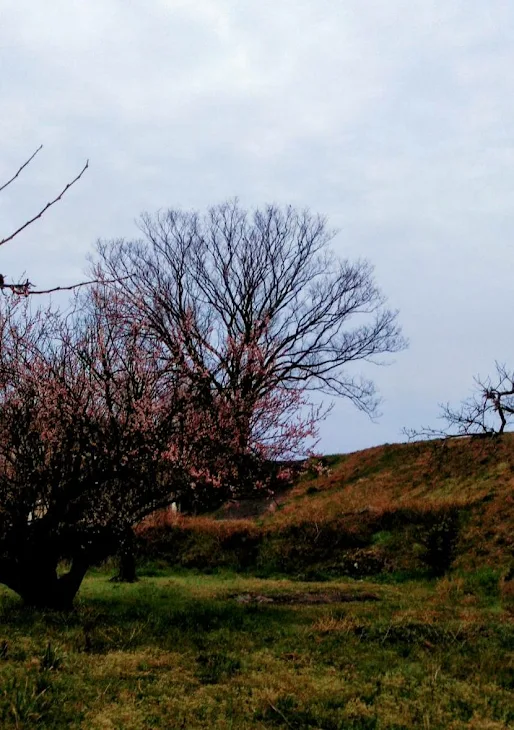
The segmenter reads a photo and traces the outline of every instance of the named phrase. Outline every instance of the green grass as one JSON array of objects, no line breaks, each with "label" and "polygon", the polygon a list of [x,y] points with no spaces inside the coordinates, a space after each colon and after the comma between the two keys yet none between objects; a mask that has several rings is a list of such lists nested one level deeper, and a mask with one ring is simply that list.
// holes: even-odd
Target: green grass
[{"label": "green grass", "polygon": [[[184,572],[144,577],[135,585],[112,584],[107,574],[98,571],[87,577],[73,613],[38,612],[25,608],[8,591],[0,592],[0,728],[121,728],[125,730],[169,728],[320,728],[324,730],[425,728],[429,729],[506,728],[514,725],[514,610],[505,602],[493,572],[432,580],[380,584],[347,579],[320,583],[251,578],[225,572],[206,576]],[[379,600],[318,604],[284,601],[287,595],[301,599],[314,592],[329,597],[335,592],[374,593]],[[236,599],[250,595],[260,600]]]}]

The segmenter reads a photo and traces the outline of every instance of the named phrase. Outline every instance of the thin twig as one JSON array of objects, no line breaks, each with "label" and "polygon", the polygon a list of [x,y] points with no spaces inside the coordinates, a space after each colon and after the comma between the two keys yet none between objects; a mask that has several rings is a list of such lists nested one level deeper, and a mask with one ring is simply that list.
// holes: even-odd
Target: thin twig
[{"label": "thin twig", "polygon": [[85,165],[77,176],[70,182],[66,184],[66,185],[56,198],[49,202],[41,209],[39,213],[29,220],[27,221],[10,235],[0,241],[0,246],[10,241],[26,228],[38,219],[42,217],[45,212],[56,203],[61,200],[64,195],[82,176],[88,167],[90,161],[86,161]]},{"label": "thin twig", "polygon": [[42,143],[36,150],[20,167],[12,178],[2,185],[0,187],[0,192],[3,190],[15,180],[23,170],[26,166],[27,167],[34,158],[43,147]]}]

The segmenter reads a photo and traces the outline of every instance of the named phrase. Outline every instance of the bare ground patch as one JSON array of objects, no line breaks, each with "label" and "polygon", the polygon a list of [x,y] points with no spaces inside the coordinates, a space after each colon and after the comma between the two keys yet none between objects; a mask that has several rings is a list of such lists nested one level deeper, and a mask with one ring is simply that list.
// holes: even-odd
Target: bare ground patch
[{"label": "bare ground patch", "polygon": [[369,592],[362,592],[356,593],[336,591],[326,591],[324,592],[311,592],[275,593],[272,595],[266,595],[255,593],[250,593],[234,594],[228,597],[236,600],[236,602],[244,604],[251,603],[292,605],[299,604],[324,604],[358,602],[370,602],[379,601],[380,597],[377,594]]}]

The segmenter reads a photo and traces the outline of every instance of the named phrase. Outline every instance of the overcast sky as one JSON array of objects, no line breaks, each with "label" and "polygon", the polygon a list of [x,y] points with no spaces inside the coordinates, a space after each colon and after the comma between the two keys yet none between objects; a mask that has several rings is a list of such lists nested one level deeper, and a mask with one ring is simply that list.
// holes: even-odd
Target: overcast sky
[{"label": "overcast sky", "polygon": [[14,278],[25,271],[41,287],[78,281],[96,238],[138,237],[134,221],[142,211],[169,207],[204,208],[236,195],[246,208],[268,202],[289,203],[325,214],[339,232],[332,245],[342,257],[367,257],[375,266],[377,281],[400,316],[410,347],[389,366],[372,370],[384,399],[380,421],[373,423],[346,403],[338,403],[321,430],[321,451],[340,452],[401,440],[401,427],[437,423],[438,403],[468,396],[474,374],[492,372],[495,358],[514,367],[512,320],[514,197],[514,4],[505,0],[249,0],[44,0],[0,0],[0,182],[8,178],[41,142],[45,147],[23,177],[0,195],[0,238],[44,204],[90,159],[88,173],[47,216],[2,250],[1,272]]}]

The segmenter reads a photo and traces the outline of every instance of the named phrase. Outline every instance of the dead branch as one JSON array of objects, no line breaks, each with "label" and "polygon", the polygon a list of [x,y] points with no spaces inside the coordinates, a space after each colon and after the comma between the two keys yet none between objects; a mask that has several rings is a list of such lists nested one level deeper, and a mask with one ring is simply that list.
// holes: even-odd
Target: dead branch
[{"label": "dead branch", "polygon": [[[76,177],[71,181],[66,184],[66,185],[56,197],[45,205],[35,216],[28,220],[12,233],[0,241],[0,246],[12,240],[20,233],[29,226],[44,215],[45,212],[55,204],[60,201],[65,194],[83,175],[89,165],[89,161],[86,161],[85,165]],[[27,165],[30,160],[29,160],[20,169],[17,174]],[[35,156],[33,155],[31,159]]]}]

